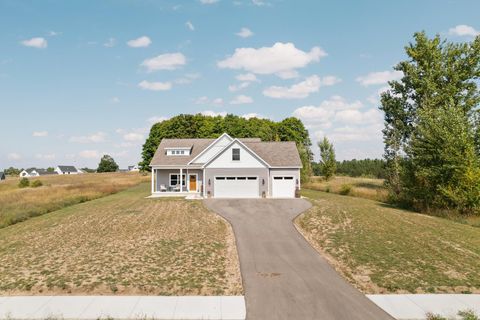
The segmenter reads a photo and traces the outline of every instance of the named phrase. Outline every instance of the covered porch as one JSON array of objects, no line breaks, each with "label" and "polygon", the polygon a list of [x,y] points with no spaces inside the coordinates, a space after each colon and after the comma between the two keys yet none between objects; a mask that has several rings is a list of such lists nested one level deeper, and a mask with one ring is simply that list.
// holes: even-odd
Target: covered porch
[{"label": "covered porch", "polygon": [[203,196],[203,169],[195,169],[182,167],[172,168],[152,167],[152,175],[151,180],[152,196],[164,197],[173,196],[185,196],[194,195]]}]

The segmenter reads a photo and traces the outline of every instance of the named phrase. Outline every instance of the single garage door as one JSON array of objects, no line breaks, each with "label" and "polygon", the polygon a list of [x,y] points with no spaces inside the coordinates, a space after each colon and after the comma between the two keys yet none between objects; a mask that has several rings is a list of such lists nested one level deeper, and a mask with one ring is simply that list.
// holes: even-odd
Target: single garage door
[{"label": "single garage door", "polygon": [[215,177],[214,188],[214,198],[259,198],[259,186],[258,177],[250,176],[240,176],[232,177],[219,176]]},{"label": "single garage door", "polygon": [[295,180],[293,176],[274,176],[273,178],[272,189],[272,197],[275,198],[294,198],[295,196]]}]

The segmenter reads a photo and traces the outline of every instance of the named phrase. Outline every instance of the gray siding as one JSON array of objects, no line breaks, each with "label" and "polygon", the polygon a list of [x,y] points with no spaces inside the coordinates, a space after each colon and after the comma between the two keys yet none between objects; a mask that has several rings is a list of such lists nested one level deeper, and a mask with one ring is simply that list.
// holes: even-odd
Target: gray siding
[{"label": "gray siding", "polygon": [[[208,197],[210,191],[210,196],[214,198],[214,180],[215,176],[246,176],[250,175],[253,176],[257,176],[259,180],[259,197],[262,197],[263,192],[268,197],[268,168],[211,168],[205,168],[205,181],[206,193],[204,196]],[[208,183],[210,179],[210,184]],[[264,182],[262,185],[262,180]]]},{"label": "gray siding", "polygon": [[[170,173],[179,174],[181,170],[177,169],[156,169],[156,190],[160,192],[160,185],[164,184],[167,188],[169,185],[169,179]],[[201,193],[201,189],[203,176],[202,170],[198,169],[188,169],[188,173],[196,173],[197,175],[197,190]],[[188,183],[188,178],[187,171],[185,168],[182,173],[186,175],[187,182],[186,186],[189,184]],[[184,191],[186,191],[186,187],[185,187]]]},{"label": "gray siding", "polygon": [[[300,187],[300,169],[270,169],[270,186],[271,186],[273,182],[273,176],[293,176],[296,181],[298,181],[297,187],[301,188]],[[270,191],[269,196],[271,196],[272,188],[270,187]]]}]

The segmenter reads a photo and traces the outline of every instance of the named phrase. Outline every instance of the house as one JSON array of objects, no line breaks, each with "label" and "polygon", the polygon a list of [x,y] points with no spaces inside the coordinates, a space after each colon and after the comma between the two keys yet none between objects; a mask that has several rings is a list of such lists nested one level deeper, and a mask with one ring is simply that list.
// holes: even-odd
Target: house
[{"label": "house", "polygon": [[132,166],[128,166],[128,171],[135,172],[141,171],[140,170],[140,169],[138,165],[134,165]]},{"label": "house", "polygon": [[79,174],[82,172],[79,172],[74,166],[70,166],[60,165],[55,168],[55,172],[60,175],[67,174]]},{"label": "house", "polygon": [[0,181],[3,180],[7,179],[6,178],[6,174],[5,176],[4,172],[0,172]]},{"label": "house", "polygon": [[21,170],[20,177],[35,177],[49,175],[58,174],[55,172],[50,172],[44,169],[39,169],[33,168],[29,169]]},{"label": "house", "polygon": [[45,169],[36,169],[36,173],[37,171],[38,175],[42,176],[51,175],[55,175],[58,173],[54,171],[48,171]]},{"label": "house", "polygon": [[151,182],[152,196],[173,196],[194,194],[205,197],[222,198],[258,198],[262,197],[277,198],[294,198],[296,189],[300,189],[300,171],[302,164],[295,142],[263,142],[258,138],[235,139],[225,133],[216,139],[163,139],[160,144],[150,164],[152,171]]}]

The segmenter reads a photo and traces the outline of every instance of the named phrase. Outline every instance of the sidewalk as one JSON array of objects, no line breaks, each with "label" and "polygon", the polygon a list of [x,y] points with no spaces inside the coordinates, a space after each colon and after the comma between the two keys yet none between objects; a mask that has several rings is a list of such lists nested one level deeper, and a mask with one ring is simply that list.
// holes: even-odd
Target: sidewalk
[{"label": "sidewalk", "polygon": [[429,312],[434,314],[438,314],[448,318],[457,316],[458,311],[472,310],[480,316],[480,294],[392,294],[390,295],[367,295],[368,298],[396,319],[401,320],[409,320],[426,319],[425,315]]},{"label": "sidewalk", "polygon": [[0,298],[0,319],[45,319],[49,318],[70,319],[96,319],[100,318],[129,319],[191,319],[244,320],[246,316],[244,296],[117,296],[5,296]]}]

